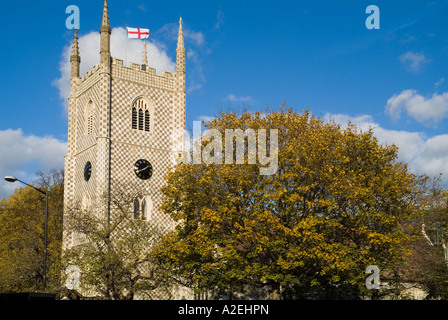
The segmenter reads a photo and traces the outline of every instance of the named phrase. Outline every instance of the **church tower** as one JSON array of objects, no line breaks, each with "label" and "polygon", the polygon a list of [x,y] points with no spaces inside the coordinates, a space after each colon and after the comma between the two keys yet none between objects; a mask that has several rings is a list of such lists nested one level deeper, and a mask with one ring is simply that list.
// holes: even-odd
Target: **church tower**
[{"label": "church tower", "polygon": [[[105,0],[100,31],[100,63],[80,78],[80,67],[81,59],[78,41],[78,33],[75,29],[71,60],[71,95],[69,99],[69,112],[68,153],[65,159],[65,207],[88,209],[95,205],[98,199],[111,194],[125,186],[134,186],[139,190],[134,203],[136,218],[149,220],[168,229],[172,227],[171,218],[158,210],[162,200],[161,188],[165,185],[164,177],[175,164],[175,160],[184,150],[186,113],[185,54],[182,20],[180,20],[178,44],[176,53],[177,69],[175,73],[165,72],[161,75],[156,74],[156,70],[148,66],[147,49],[145,44],[143,51],[142,64],[131,63],[130,67],[125,66],[122,60],[112,58],[110,49],[111,33],[107,0]],[[71,232],[64,232],[64,248],[76,246],[79,240]],[[110,204],[100,210],[111,219]]]}]

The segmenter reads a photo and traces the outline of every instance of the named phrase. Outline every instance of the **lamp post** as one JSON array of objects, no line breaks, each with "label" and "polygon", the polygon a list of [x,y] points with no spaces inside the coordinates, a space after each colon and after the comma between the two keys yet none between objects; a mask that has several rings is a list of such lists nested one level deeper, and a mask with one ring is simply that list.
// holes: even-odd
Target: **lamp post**
[{"label": "lamp post", "polygon": [[46,267],[47,261],[47,246],[48,224],[48,197],[49,199],[48,191],[46,192],[39,189],[14,177],[8,176],[4,179],[8,182],[13,183],[18,181],[32,188],[45,195],[46,197],[46,206],[45,221],[44,242],[44,251],[43,272],[43,293],[45,293],[46,289],[46,273],[47,265]]}]

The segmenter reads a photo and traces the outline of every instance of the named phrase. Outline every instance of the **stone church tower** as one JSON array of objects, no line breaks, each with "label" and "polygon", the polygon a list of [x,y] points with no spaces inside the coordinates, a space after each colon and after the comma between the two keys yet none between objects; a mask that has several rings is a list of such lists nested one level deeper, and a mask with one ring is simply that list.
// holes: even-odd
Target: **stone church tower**
[{"label": "stone church tower", "polygon": [[[176,158],[184,149],[186,112],[185,61],[185,53],[182,20],[180,22],[177,56],[177,69],[175,73],[165,72],[161,75],[156,74],[155,69],[148,67],[147,54],[145,44],[142,64],[131,63],[130,67],[124,66],[123,61],[111,57],[110,43],[111,39],[111,31],[107,1],[105,0],[101,28],[101,44],[100,63],[80,78],[80,69],[81,57],[79,51],[77,31],[75,31],[71,61],[71,95],[69,99],[69,117],[68,154],[65,159],[65,208],[80,207],[87,209],[95,204],[99,197],[113,193],[123,186],[135,186],[139,191],[134,203],[135,212],[140,214],[139,218],[147,219],[167,228],[172,228],[172,220],[158,209],[162,199],[161,188],[164,184],[164,177],[173,166]],[[66,232],[64,236],[64,248],[76,246],[79,241],[74,234]],[[110,207],[101,209],[110,217]]]}]

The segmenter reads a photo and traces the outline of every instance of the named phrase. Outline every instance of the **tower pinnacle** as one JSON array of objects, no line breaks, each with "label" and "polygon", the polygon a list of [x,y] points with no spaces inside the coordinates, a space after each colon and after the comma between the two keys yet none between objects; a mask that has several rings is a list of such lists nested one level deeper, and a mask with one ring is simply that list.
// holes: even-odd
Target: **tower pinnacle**
[{"label": "tower pinnacle", "polygon": [[179,24],[178,44],[177,47],[177,72],[186,74],[185,73],[185,55],[186,55],[184,43],[183,25],[183,21],[180,17]]},{"label": "tower pinnacle", "polygon": [[178,49],[180,49],[184,48],[184,41],[183,26],[183,22],[182,18],[180,18],[179,22],[179,26],[178,43]]},{"label": "tower pinnacle", "polygon": [[81,58],[79,52],[78,34],[77,36],[78,31],[79,30],[75,29],[74,39],[73,42],[71,60],[70,58],[71,64],[71,78],[79,78],[80,72],[80,68]]},{"label": "tower pinnacle", "polygon": [[146,71],[146,69],[148,65],[147,48],[147,44],[145,40],[144,45],[143,55],[142,62],[142,70],[145,71]]},{"label": "tower pinnacle", "polygon": [[101,37],[101,66],[105,67],[108,72],[110,69],[111,58],[110,47],[111,30],[109,20],[109,15],[107,3],[107,0],[104,0],[102,23],[100,31]]},{"label": "tower pinnacle", "polygon": [[103,13],[102,23],[102,27],[101,28],[106,30],[106,29],[110,30],[110,26],[109,17],[108,9],[107,0],[104,0]]}]

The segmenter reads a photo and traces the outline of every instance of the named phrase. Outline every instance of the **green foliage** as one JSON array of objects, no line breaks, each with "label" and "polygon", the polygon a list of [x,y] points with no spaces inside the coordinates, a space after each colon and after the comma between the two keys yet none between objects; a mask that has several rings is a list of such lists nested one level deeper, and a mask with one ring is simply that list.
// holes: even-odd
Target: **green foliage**
[{"label": "green foliage", "polygon": [[423,217],[415,222],[417,232],[419,233],[417,239],[412,245],[412,254],[403,269],[406,270],[406,274],[423,288],[427,294],[427,299],[448,299],[448,232],[448,192],[440,187],[440,179],[436,179],[431,181],[424,199],[425,204]]},{"label": "green foliage", "polygon": [[[44,245],[45,209],[45,196],[30,187],[18,188],[15,193],[7,199],[3,199],[0,204],[0,293],[6,293],[34,292],[42,290]],[[48,174],[39,173],[39,178],[34,185],[44,190],[49,190],[48,252],[47,261],[47,290],[52,291],[59,287],[60,281],[60,256],[62,240],[63,194],[64,189],[63,180],[63,171],[53,171]]]},{"label": "green foliage", "polygon": [[333,123],[325,123],[306,112],[300,114],[282,108],[280,112],[235,114],[226,112],[205,125],[211,129],[218,129],[225,137],[225,129],[279,129],[279,170],[274,176],[260,176],[258,165],[179,165],[168,177],[168,184],[163,190],[166,197],[161,208],[179,223],[176,230],[163,238],[163,244],[155,251],[160,260],[171,264],[174,275],[191,287],[207,290],[216,290],[220,293],[243,292],[250,288],[270,287],[284,298],[357,298],[365,293],[366,266],[377,265],[382,269],[394,270],[409,253],[411,221],[419,214],[419,179],[408,172],[405,164],[397,162],[397,147],[380,145],[371,131],[360,132],[351,124],[346,130]]},{"label": "green foliage", "polygon": [[164,266],[156,261],[152,255],[152,250],[159,239],[159,229],[147,221],[134,218],[133,205],[135,193],[126,191],[111,195],[110,201],[112,214],[108,217],[103,201],[86,211],[67,208],[65,215],[65,229],[72,232],[78,243],[75,247],[66,249],[63,254],[64,269],[71,265],[77,266],[81,270],[80,287],[75,291],[75,296],[85,299],[116,300],[151,299],[169,299],[171,294],[170,279]]}]

